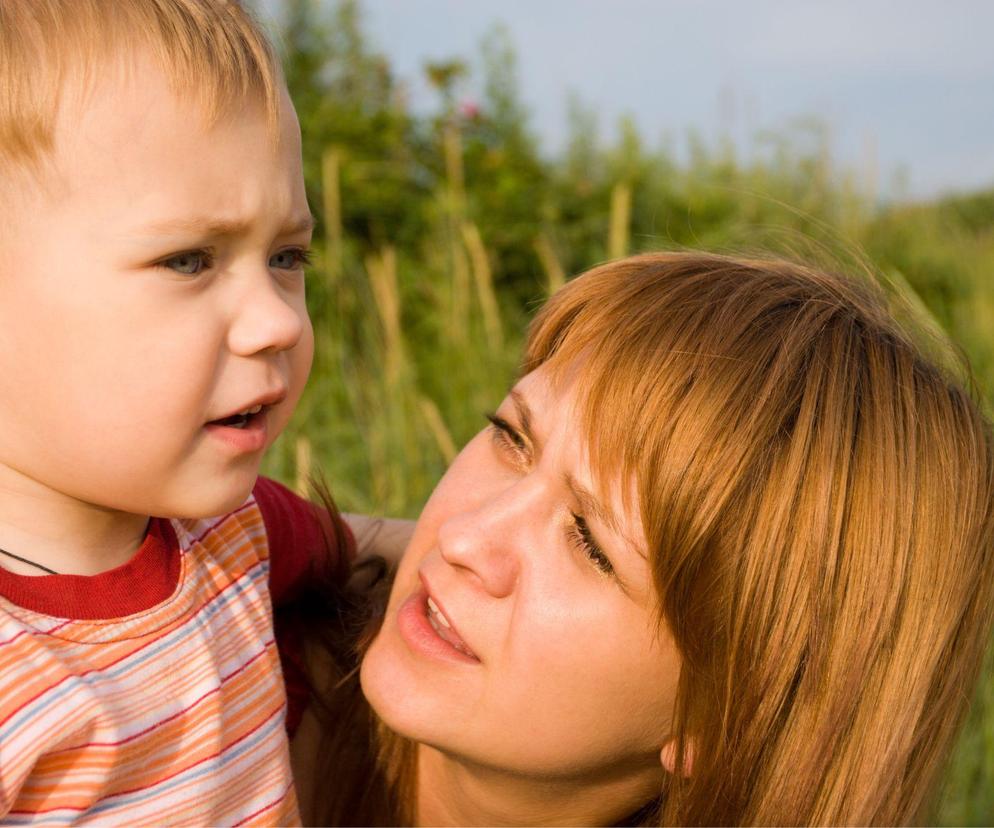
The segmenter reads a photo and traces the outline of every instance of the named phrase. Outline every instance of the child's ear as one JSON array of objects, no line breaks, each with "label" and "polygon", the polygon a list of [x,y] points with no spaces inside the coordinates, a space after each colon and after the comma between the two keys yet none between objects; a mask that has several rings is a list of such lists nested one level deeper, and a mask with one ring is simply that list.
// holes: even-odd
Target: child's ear
[{"label": "child's ear", "polygon": [[[671,738],[665,742],[660,752],[660,760],[664,769],[671,774],[676,774],[678,771],[677,767],[676,742],[676,738]],[[683,767],[679,769],[680,774],[685,777],[691,776],[693,767],[694,757],[694,747],[693,740],[688,739],[684,747]]]}]

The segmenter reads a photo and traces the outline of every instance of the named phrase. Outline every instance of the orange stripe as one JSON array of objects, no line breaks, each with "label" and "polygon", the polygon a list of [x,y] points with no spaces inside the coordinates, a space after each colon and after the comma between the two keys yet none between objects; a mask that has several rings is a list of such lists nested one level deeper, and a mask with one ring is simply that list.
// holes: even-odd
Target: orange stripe
[{"label": "orange stripe", "polygon": [[[170,684],[165,697],[170,701],[188,689],[203,681],[204,677],[216,669],[215,663],[207,659],[196,661],[188,659],[184,665],[189,672],[185,674],[172,674]],[[100,713],[107,709],[113,710],[115,719],[120,720],[124,718],[124,711],[118,706],[122,704],[121,698],[133,697],[138,707],[138,714],[143,715],[147,713],[149,698],[147,694],[140,696],[136,694],[135,689],[125,685],[107,693],[100,693]],[[221,651],[215,655],[219,662],[234,654],[239,646],[246,643],[236,636],[232,635],[220,640]],[[90,727],[95,726],[87,709],[80,710],[76,708],[74,712],[80,714],[68,720],[64,719],[60,722],[60,732],[65,733],[71,732],[74,722],[86,723]],[[187,643],[181,639],[174,643],[173,647],[157,656],[161,660],[166,660],[169,653],[181,649]],[[240,624],[244,613],[235,613],[231,627],[235,630]],[[149,662],[140,666],[139,670],[153,670],[154,668]],[[68,678],[75,674],[60,670],[62,677]],[[15,754],[8,757],[7,761],[16,762],[19,757]],[[28,744],[24,747],[30,751],[34,750],[33,744]],[[71,696],[62,703],[71,703]],[[79,692],[89,694],[86,689]]]},{"label": "orange stripe", "polygon": [[[149,779],[149,785],[172,773],[169,769],[176,761],[176,744],[183,744],[183,765],[190,766],[217,752],[218,729],[203,726],[213,720],[219,720],[222,710],[237,710],[225,717],[225,750],[270,717],[282,704],[281,699],[275,702],[271,694],[258,692],[260,680],[272,671],[272,664],[267,658],[260,658],[256,669],[247,670],[221,687],[221,693],[210,696],[187,715],[155,729],[139,740],[121,745],[90,745],[43,756],[36,765],[30,783],[23,789],[23,795],[46,796],[56,788],[71,793],[65,773],[71,769],[78,773],[102,771],[115,767],[119,778],[108,791],[115,792],[141,786],[134,779]],[[189,734],[199,732],[196,741],[189,741]]]},{"label": "orange stripe", "polygon": [[[184,555],[181,592],[147,613],[126,623],[82,621],[66,625],[54,635],[26,634],[0,649],[0,684],[16,692],[1,699],[0,718],[6,719],[62,687],[75,676],[87,675],[88,687],[59,700],[59,723],[41,727],[37,716],[9,736],[1,750],[0,785],[11,792],[20,787],[12,812],[50,812],[64,808],[83,812],[109,796],[136,793],[140,801],[99,813],[101,822],[154,813],[157,821],[202,821],[207,813],[214,821],[276,824],[297,821],[295,795],[285,796],[289,773],[286,741],[281,729],[268,734],[247,756],[238,758],[237,772],[223,777],[223,791],[194,778],[175,789],[156,792],[155,787],[235,748],[271,722],[284,703],[278,658],[272,639],[270,595],[263,584],[251,583],[247,573],[269,556],[262,515],[255,504],[215,526]],[[170,666],[164,683],[148,663],[127,666],[127,662],[187,623],[220,595],[232,601],[223,611],[231,615],[225,629],[211,641],[211,651],[183,655],[191,640],[179,640],[153,658]],[[250,640],[258,644],[268,639],[265,649],[238,669],[238,655]],[[174,712],[175,699],[203,686],[205,695],[187,709]],[[231,663],[235,673],[212,690],[210,677],[220,664]],[[147,720],[147,729],[127,736],[120,732],[122,723]],[[111,680],[99,674],[115,667],[127,672]],[[125,640],[100,641],[110,633],[128,633]],[[15,637],[18,625],[12,618],[6,638]],[[249,801],[258,805],[256,813],[245,814]],[[33,665],[30,672],[19,673],[25,663]],[[234,593],[238,579],[244,592]],[[191,611],[177,610],[192,602]],[[40,625],[47,619],[34,615]]]}]

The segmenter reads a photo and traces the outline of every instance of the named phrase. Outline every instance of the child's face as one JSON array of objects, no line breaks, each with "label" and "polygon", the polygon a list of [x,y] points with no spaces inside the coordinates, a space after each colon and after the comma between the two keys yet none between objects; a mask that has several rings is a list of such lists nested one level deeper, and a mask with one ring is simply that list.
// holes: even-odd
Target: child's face
[{"label": "child's face", "polygon": [[[286,93],[281,106],[279,147],[272,141],[262,107],[249,107],[208,127],[196,102],[178,99],[158,72],[143,66],[137,81],[107,80],[83,106],[68,106],[58,121],[53,172],[32,191],[0,192],[0,485],[45,497],[63,498],[139,515],[206,517],[235,507],[251,490],[263,451],[286,424],[304,386],[313,354],[313,337],[305,306],[301,251],[310,243],[311,217],[304,193],[298,125]],[[265,406],[241,428],[215,422],[260,404]]]}]

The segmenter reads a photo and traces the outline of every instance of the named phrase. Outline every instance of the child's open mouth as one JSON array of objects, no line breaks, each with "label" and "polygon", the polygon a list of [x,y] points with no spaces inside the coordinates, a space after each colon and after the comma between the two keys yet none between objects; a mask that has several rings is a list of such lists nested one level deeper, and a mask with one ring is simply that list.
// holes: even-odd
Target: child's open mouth
[{"label": "child's open mouth", "polygon": [[234,415],[210,422],[208,425],[214,425],[231,427],[241,429],[247,427],[254,417],[260,413],[265,406],[258,405],[252,408]]},{"label": "child's open mouth", "polygon": [[269,406],[260,404],[253,407],[229,416],[208,422],[205,427],[207,431],[218,438],[229,447],[239,452],[255,452],[263,449],[267,441],[267,417]]}]

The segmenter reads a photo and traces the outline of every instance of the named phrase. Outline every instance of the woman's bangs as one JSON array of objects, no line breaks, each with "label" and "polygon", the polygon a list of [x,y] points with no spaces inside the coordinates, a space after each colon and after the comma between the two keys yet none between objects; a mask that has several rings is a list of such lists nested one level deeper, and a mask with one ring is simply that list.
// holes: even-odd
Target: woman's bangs
[{"label": "woman's bangs", "polygon": [[[688,418],[675,415],[685,407],[683,400],[701,356],[680,345],[683,338],[674,312],[667,312],[667,291],[657,290],[650,308],[629,296],[620,281],[594,271],[564,288],[532,328],[526,371],[542,366],[556,384],[573,384],[576,411],[598,497],[605,503],[611,503],[618,494],[625,513],[637,515],[648,529],[653,523],[644,512],[660,502],[663,488],[680,473],[674,468],[668,468],[667,458],[690,460],[693,455],[675,448],[689,439],[679,426],[688,426]],[[712,420],[702,399],[689,423],[692,430],[698,432],[694,422]],[[663,548],[653,536],[645,538],[657,568]]]}]

